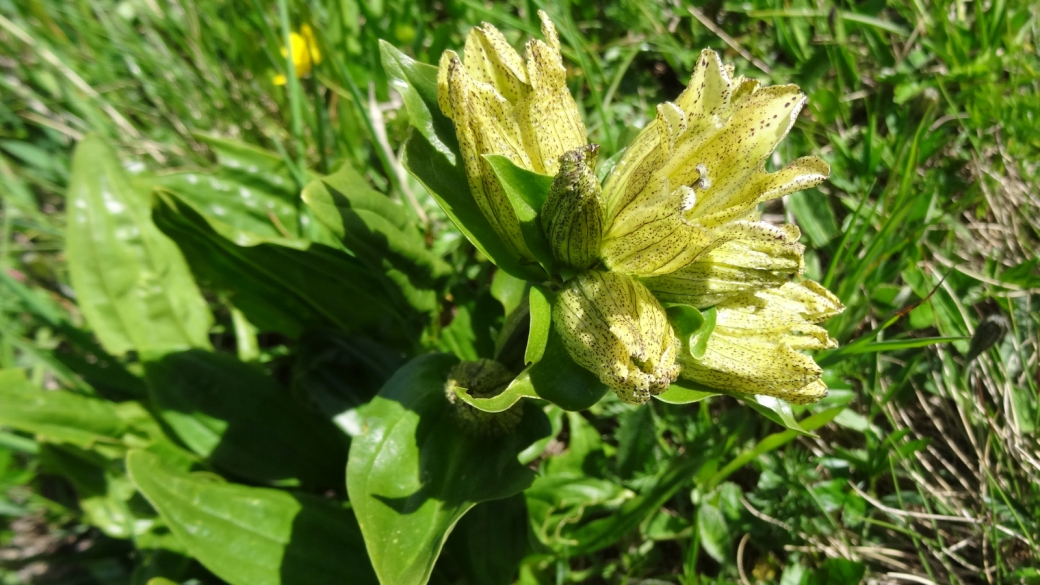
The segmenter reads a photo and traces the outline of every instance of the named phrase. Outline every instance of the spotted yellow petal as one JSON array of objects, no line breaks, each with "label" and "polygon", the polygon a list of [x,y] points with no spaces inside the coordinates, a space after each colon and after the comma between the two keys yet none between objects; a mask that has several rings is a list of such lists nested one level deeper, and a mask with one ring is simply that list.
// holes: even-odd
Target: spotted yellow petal
[{"label": "spotted yellow petal", "polygon": [[593,373],[625,402],[639,404],[664,391],[678,375],[679,369],[675,362],[678,344],[662,306],[645,287],[623,274],[588,270],[573,279],[558,296],[553,306],[553,321],[569,354],[575,362]]}]

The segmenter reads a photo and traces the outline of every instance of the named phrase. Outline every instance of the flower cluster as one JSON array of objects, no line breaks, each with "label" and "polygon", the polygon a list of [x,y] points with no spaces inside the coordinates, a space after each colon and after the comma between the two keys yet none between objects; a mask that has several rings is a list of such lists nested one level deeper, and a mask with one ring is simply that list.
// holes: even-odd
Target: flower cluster
[{"label": "flower cluster", "polygon": [[[463,59],[449,50],[441,60],[438,78],[439,107],[454,123],[473,197],[498,235],[526,259],[534,258],[511,205],[483,155],[501,154],[523,169],[555,177],[539,218],[552,253],[559,286],[552,313],[554,326],[573,361],[594,373],[624,401],[640,404],[667,389],[679,377],[728,392],[771,395],[795,403],[815,402],[827,393],[819,366],[800,351],[836,347],[836,343],[818,323],[844,310],[837,298],[812,280],[797,281],[805,266],[798,227],[760,222],[758,204],[819,184],[829,176],[829,165],[814,156],[798,159],[773,173],[764,164],[790,130],[807,98],[796,85],[762,86],[755,80],[735,75],[711,49],[702,51],[687,89],[674,101],[658,105],[656,116],[626,149],[601,186],[594,172],[599,147],[588,143],[575,101],[567,89],[558,36],[547,16],[539,11],[545,42],[531,40],[522,59],[495,28],[486,24],[468,34]],[[665,307],[675,305],[716,310],[716,323],[700,356],[679,343]]]}]

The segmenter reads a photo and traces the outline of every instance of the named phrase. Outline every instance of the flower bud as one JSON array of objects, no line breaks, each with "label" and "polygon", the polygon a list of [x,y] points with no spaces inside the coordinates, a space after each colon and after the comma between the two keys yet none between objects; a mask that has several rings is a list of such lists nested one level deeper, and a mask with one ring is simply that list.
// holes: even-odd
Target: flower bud
[{"label": "flower bud", "polygon": [[799,351],[837,347],[837,342],[817,323],[842,312],[845,308],[834,295],[812,280],[801,283],[788,283],[778,288],[736,295],[717,305],[716,324],[702,357],[696,358],[684,351],[678,358],[682,368],[681,377],[721,390],[741,393],[772,396],[796,404],[813,403],[827,395],[827,387],[821,380],[822,370],[813,359]]},{"label": "flower bud", "polygon": [[488,24],[472,29],[467,37],[464,51],[465,63],[452,51],[445,51],[441,58],[438,74],[438,100],[441,110],[454,124],[471,192],[476,203],[495,231],[523,257],[530,260],[534,258],[524,241],[512,206],[483,155],[488,154],[503,155],[520,168],[547,175],[555,175],[559,169],[561,155],[587,143],[584,124],[566,84],[566,70],[563,64],[557,32],[544,12],[539,11],[545,42],[533,40],[527,44],[525,58],[521,58],[497,29]]},{"label": "flower bud", "polygon": [[804,269],[803,253],[805,247],[798,243],[801,231],[794,225],[774,226],[766,223],[740,221],[727,225],[720,239],[727,240],[684,267],[672,273],[641,280],[660,301],[689,305],[701,309],[715,305],[736,294],[782,286],[793,275],[801,274]]},{"label": "flower bud", "polygon": [[488,398],[496,396],[506,389],[516,376],[496,360],[480,359],[476,361],[462,361],[451,370],[445,385],[445,394],[452,406],[453,415],[463,428],[472,433],[487,436],[503,436],[516,427],[522,417],[522,408],[519,403],[502,412],[493,413],[482,411],[463,401],[456,395],[456,389],[461,388],[474,398]]},{"label": "flower bud", "polygon": [[677,377],[680,368],[675,364],[678,343],[662,306],[645,287],[626,275],[611,272],[587,271],[571,280],[555,301],[553,309],[553,321],[569,354],[575,362],[593,373],[626,403],[641,404],[665,390]]},{"label": "flower bud", "polygon": [[624,153],[605,184],[603,194],[608,226],[603,241],[602,259],[608,268],[646,277],[665,275],[689,264],[718,244],[720,226],[745,217],[759,203],[819,184],[829,175],[829,165],[815,157],[800,158],[775,173],[766,172],[765,163],[794,123],[806,98],[795,85],[760,87],[757,81],[733,76],[731,67],[724,67],[713,50],[703,51],[687,88],[674,103],[660,104],[656,120],[646,126]]},{"label": "flower bud", "polygon": [[594,169],[599,149],[598,145],[590,144],[565,153],[560,160],[560,169],[554,179],[549,193],[540,213],[542,226],[550,245],[555,261],[580,271],[591,267],[598,259],[604,221],[604,212],[600,195],[601,191],[598,179],[594,173]]}]

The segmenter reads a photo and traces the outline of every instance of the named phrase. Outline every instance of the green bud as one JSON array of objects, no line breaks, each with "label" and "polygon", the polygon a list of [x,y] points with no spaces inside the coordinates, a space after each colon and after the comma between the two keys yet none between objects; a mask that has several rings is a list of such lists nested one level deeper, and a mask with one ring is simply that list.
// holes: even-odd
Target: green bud
[{"label": "green bud", "polygon": [[599,147],[595,144],[589,144],[567,152],[560,157],[560,170],[556,175],[540,214],[542,226],[550,244],[554,259],[559,263],[578,270],[588,269],[598,260],[605,219],[599,182],[594,173]]},{"label": "green bud", "polygon": [[620,273],[587,271],[572,279],[557,298],[553,308],[553,321],[569,354],[575,362],[593,373],[623,401],[632,404],[641,404],[667,389],[679,374],[679,366],[675,363],[678,344],[664,309],[648,290],[632,278]]},{"label": "green bud", "polygon": [[474,434],[489,436],[501,436],[507,434],[516,427],[522,417],[522,409],[518,403],[503,412],[493,413],[482,411],[466,403],[456,395],[456,389],[461,388],[474,398],[488,398],[496,396],[506,389],[516,376],[496,360],[480,359],[476,361],[462,361],[451,370],[445,385],[445,393],[448,400],[453,406],[452,412],[455,418],[464,429]]}]

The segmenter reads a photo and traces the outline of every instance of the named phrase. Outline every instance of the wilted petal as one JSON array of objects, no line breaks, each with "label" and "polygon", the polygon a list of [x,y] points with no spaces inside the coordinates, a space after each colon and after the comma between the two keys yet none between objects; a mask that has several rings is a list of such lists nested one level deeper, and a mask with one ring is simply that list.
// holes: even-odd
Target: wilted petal
[{"label": "wilted petal", "polygon": [[592,372],[604,383],[613,389],[620,399],[628,403],[641,404],[665,390],[677,376],[679,369],[675,362],[678,345],[664,309],[647,289],[629,277],[617,273],[588,271],[573,279],[559,295],[553,307],[553,321],[569,354],[578,364]]},{"label": "wilted petal", "polygon": [[684,351],[679,357],[683,377],[711,387],[740,393],[769,395],[797,404],[814,402],[826,395],[826,386],[821,382],[822,369],[809,357],[798,350],[834,348],[837,344],[817,322],[841,312],[844,308],[833,295],[811,280],[801,284],[789,283],[774,289],[736,295],[717,305],[716,326],[708,341],[704,355],[698,359]]}]

